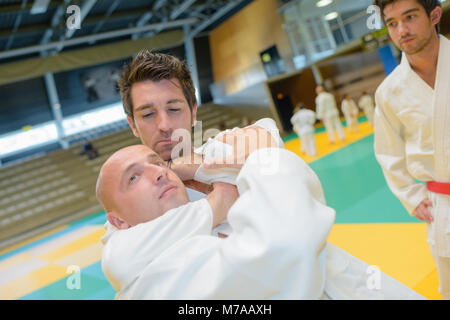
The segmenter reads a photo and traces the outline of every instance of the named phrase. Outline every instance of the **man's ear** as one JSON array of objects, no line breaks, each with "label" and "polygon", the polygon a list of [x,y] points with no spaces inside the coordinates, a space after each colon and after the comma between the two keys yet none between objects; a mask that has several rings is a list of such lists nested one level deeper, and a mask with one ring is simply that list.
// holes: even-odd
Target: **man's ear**
[{"label": "man's ear", "polygon": [[134,135],[138,138],[140,137],[139,133],[137,129],[133,118],[129,116],[127,116],[127,120],[132,131]]},{"label": "man's ear", "polygon": [[108,214],[107,212],[107,218],[108,222],[118,229],[121,230],[127,229],[131,227],[130,225],[121,219],[117,217],[116,216],[113,212],[109,212]]},{"label": "man's ear", "polygon": [[197,110],[197,104],[194,104],[192,108],[192,110],[191,115],[192,115],[191,119],[192,119],[191,123],[192,127],[194,127],[196,123],[197,119],[196,120]]},{"label": "man's ear", "polygon": [[442,17],[442,8],[438,6],[436,8],[432,10],[430,15],[433,25],[435,25],[439,23]]}]

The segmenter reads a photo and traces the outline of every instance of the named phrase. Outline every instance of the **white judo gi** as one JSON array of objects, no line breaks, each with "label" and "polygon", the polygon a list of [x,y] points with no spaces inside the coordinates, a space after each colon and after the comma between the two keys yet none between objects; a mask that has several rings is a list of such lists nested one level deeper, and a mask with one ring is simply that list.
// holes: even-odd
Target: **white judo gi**
[{"label": "white judo gi", "polygon": [[[211,235],[212,213],[208,201],[204,199],[169,211],[159,218],[126,230],[116,230],[111,226],[102,240],[104,245],[102,257],[103,272],[119,294],[115,298],[126,299],[343,299],[422,299],[422,297],[381,272],[380,280],[381,290],[370,290],[367,285],[367,275],[368,265],[325,241],[334,221],[334,210],[326,206],[319,179],[304,161],[292,153],[281,148],[260,150],[251,154],[238,176],[236,171],[221,169],[207,170],[200,166],[195,175],[195,180],[209,183],[216,181],[235,183],[241,196],[229,211],[228,220],[233,230],[225,240]],[[201,150],[206,157],[215,157],[229,147],[212,139]],[[288,197],[289,201],[280,203],[280,199]]]},{"label": "white judo gi", "polygon": [[359,110],[356,104],[353,99],[348,100],[344,99],[342,102],[342,110],[346,119],[347,127],[351,133],[352,131],[357,132],[359,131],[358,126],[358,116]]},{"label": "white judo gi", "polygon": [[339,138],[342,140],[345,139],[345,136],[342,124],[341,124],[339,116],[339,112],[336,106],[336,102],[334,96],[327,92],[321,92],[316,98],[316,106],[317,118],[323,121],[329,138],[330,142],[335,142],[336,140],[334,130],[337,130]]},{"label": "white judo gi", "polygon": [[316,156],[316,146],[314,138],[314,124],[316,120],[315,112],[311,110],[307,109],[301,109],[292,116],[291,122],[295,131],[299,137],[301,141],[301,152],[306,152],[310,156]]},{"label": "white judo gi", "polygon": [[440,291],[443,298],[450,299],[450,195],[440,194],[428,191],[425,185],[414,180],[427,181],[450,182],[450,71],[450,41],[441,34],[437,74],[434,91],[411,67],[404,53],[401,63],[384,81],[376,91],[375,132],[375,151],[376,157],[382,168],[387,182],[391,190],[402,203],[411,215],[423,199],[428,198],[433,202],[433,207],[428,207],[434,218],[434,222],[427,226],[427,236],[431,251],[436,261],[440,280]]},{"label": "white judo gi", "polygon": [[374,119],[375,105],[372,97],[368,94],[366,94],[361,97],[358,102],[359,106],[364,112],[367,118],[369,123],[373,126],[374,124]]}]

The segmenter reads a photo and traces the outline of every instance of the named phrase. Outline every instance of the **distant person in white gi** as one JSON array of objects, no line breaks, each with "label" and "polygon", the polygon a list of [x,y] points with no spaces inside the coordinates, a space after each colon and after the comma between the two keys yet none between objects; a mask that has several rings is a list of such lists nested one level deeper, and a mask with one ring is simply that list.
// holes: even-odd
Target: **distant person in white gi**
[{"label": "distant person in white gi", "polygon": [[358,118],[359,110],[356,104],[352,98],[351,99],[350,95],[346,94],[342,102],[342,106],[341,107],[344,114],[349,132],[355,132],[355,133],[359,131],[358,126]]},{"label": "distant person in white gi", "polygon": [[374,120],[375,104],[373,99],[371,95],[364,91],[361,97],[358,102],[359,107],[363,110],[366,116],[369,123],[373,126],[374,124]]},{"label": "distant person in white gi", "polygon": [[[399,0],[395,1],[379,0],[375,3],[380,7],[391,38],[397,47],[403,51],[401,63],[383,82],[376,91],[375,98],[377,107],[375,113],[375,151],[376,157],[382,168],[389,187],[405,207],[409,214],[427,222],[427,236],[431,251],[436,263],[439,276],[441,296],[445,299],[450,299],[450,138],[450,41],[438,32],[442,11],[439,1],[411,0]],[[426,184],[416,182],[415,180],[426,182]]]},{"label": "distant person in white gi", "polygon": [[303,103],[298,103],[294,110],[294,114],[290,120],[293,126],[294,130],[300,138],[301,148],[302,153],[306,152],[310,156],[314,156],[317,154],[316,149],[316,145],[314,137],[314,133],[315,129],[314,126],[316,119],[315,112],[304,107]]},{"label": "distant person in white gi", "polygon": [[330,93],[326,92],[322,86],[317,86],[316,89],[317,96],[316,99],[316,110],[317,118],[323,121],[325,128],[329,138],[330,144],[335,143],[336,139],[334,130],[336,130],[341,141],[345,140],[345,134],[342,125],[340,121],[339,112],[336,105],[336,101],[334,96]]}]

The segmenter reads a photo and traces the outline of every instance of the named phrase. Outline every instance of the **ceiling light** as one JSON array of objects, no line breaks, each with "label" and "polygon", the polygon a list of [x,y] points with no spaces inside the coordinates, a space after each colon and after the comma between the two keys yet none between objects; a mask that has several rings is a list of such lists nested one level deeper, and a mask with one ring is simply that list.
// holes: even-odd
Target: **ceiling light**
[{"label": "ceiling light", "polygon": [[333,2],[333,0],[321,0],[317,2],[316,5],[318,7],[323,7],[327,6]]},{"label": "ceiling light", "polygon": [[338,13],[336,12],[332,12],[330,13],[325,16],[325,20],[329,21],[337,18],[338,17]]}]

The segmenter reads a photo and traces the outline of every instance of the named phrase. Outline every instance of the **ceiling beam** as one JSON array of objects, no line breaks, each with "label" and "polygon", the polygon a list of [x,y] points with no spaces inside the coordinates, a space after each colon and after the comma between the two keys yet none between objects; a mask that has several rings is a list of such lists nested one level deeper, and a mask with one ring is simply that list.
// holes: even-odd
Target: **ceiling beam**
[{"label": "ceiling beam", "polygon": [[[198,19],[190,18],[188,19],[184,19],[162,23],[157,23],[139,27],[122,29],[98,34],[74,38],[64,41],[64,47],[67,47],[100,40],[111,39],[129,35],[136,33],[149,31],[160,28],[173,28],[182,27],[185,25],[191,25],[197,23]],[[50,43],[38,45],[6,51],[0,53],[0,59],[2,59],[34,53],[48,50],[57,49],[61,45],[60,41],[56,41]]]},{"label": "ceiling beam", "polygon": [[103,19],[97,24],[92,32],[92,33],[96,33],[102,28],[104,24],[108,19],[111,15],[116,9],[120,3],[121,0],[114,0],[114,1],[110,6],[106,12]]},{"label": "ceiling beam", "polygon": [[[2,4],[0,7],[0,15],[4,13],[24,12],[28,12],[32,9],[33,3],[28,3],[23,8],[21,4]],[[64,1],[62,0],[52,0],[48,5],[48,9],[50,9],[58,6]]]},{"label": "ceiling beam", "polygon": [[177,18],[184,12],[194,3],[198,0],[185,0],[181,5],[171,12],[170,17],[171,20],[173,20]]},{"label": "ceiling beam", "polygon": [[199,33],[212,24],[221,18],[240,4],[245,0],[236,0],[230,2],[221,8],[216,12],[209,18],[193,29],[189,35],[190,37],[194,37]]},{"label": "ceiling beam", "polygon": [[[131,10],[125,10],[117,12],[114,12],[109,16],[108,21],[123,19],[134,19],[142,15],[143,9],[133,9]],[[41,24],[29,25],[20,27],[15,34],[20,35],[28,33],[41,32],[46,30],[49,28],[48,24]],[[90,15],[85,18],[83,22],[84,25],[92,24],[96,24],[104,20],[105,14],[96,14],[94,15]],[[0,29],[0,37],[10,36],[12,29]],[[145,20],[147,21],[143,23],[135,26],[142,26],[151,19]],[[63,14],[65,14],[65,6],[62,7]],[[151,11],[147,13],[151,15]]]},{"label": "ceiling beam", "polygon": [[[17,31],[20,25],[22,18],[22,16],[23,12],[21,11],[17,16],[14,23],[13,29],[9,37],[5,46],[5,51],[9,50],[11,46],[15,36],[15,34]],[[22,0],[21,8],[24,8],[27,4],[27,0]]]},{"label": "ceiling beam", "polygon": [[40,41],[40,44],[44,44],[49,42],[54,32],[54,27],[55,29],[58,25],[61,19],[65,13],[65,6],[69,4],[71,0],[63,0],[63,2],[57,7],[56,11],[53,15],[50,23],[50,27],[48,27],[45,31],[43,36]]},{"label": "ceiling beam", "polygon": [[[167,4],[167,0],[157,0],[157,1],[152,8],[150,12],[147,12],[140,17],[136,24],[137,28],[144,25],[151,20],[154,15],[154,13],[161,9],[163,6]],[[135,40],[139,38],[139,33],[134,33],[136,34],[132,34],[132,39]]]}]

